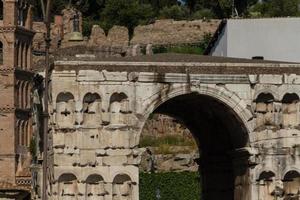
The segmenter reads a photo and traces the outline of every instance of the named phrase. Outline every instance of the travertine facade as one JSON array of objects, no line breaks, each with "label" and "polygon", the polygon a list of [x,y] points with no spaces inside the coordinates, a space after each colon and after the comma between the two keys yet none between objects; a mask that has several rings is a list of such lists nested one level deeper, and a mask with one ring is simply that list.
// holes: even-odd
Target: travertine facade
[{"label": "travertine facade", "polygon": [[31,29],[31,18],[32,8],[27,0],[4,0],[0,3],[4,13],[0,28],[0,42],[1,46],[0,61],[0,92],[1,96],[0,105],[0,198],[9,199],[25,199],[30,198],[31,182],[31,171],[30,173],[31,156],[28,148],[30,144],[33,133],[33,122],[31,109],[32,105],[31,93],[34,86],[34,74],[32,71],[31,54],[32,56],[32,40],[34,33]]},{"label": "travertine facade", "polygon": [[230,59],[226,60],[192,56],[169,55],[124,59],[119,59],[96,61],[73,60],[56,61],[52,75],[51,97],[52,101],[50,106],[53,153],[53,178],[49,199],[75,199],[138,200],[138,168],[143,150],[139,148],[139,140],[142,129],[149,115],[153,112],[167,114],[182,120],[192,132],[199,145],[201,155],[198,161],[201,170],[203,198],[210,200],[218,199],[239,200],[299,199],[300,175],[300,139],[299,134],[300,114],[299,110],[300,82],[300,64],[284,64]]}]

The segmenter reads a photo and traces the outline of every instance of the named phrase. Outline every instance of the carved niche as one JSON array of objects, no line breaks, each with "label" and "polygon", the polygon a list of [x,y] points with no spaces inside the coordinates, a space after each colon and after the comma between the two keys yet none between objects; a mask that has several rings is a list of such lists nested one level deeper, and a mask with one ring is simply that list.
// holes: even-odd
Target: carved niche
[{"label": "carved niche", "polygon": [[69,93],[61,93],[57,96],[56,105],[56,124],[60,127],[64,128],[71,127],[74,125],[75,119],[74,115],[75,109],[75,102],[74,97],[71,93],[67,92]]},{"label": "carved niche", "polygon": [[83,125],[86,126],[96,126],[101,124],[101,108],[102,110],[101,103],[101,99],[99,95],[95,93],[94,94],[90,93],[89,93],[87,94],[86,94],[83,100]]},{"label": "carved niche", "polygon": [[111,96],[110,101],[110,109],[109,107],[110,115],[110,123],[116,125],[124,125],[128,123],[129,104],[129,101],[127,95],[123,93],[115,93]]},{"label": "carved niche", "polygon": [[113,181],[113,200],[132,200],[133,198],[133,193],[132,195],[133,188],[133,184],[130,177],[128,175],[124,174],[120,174],[116,176]]}]

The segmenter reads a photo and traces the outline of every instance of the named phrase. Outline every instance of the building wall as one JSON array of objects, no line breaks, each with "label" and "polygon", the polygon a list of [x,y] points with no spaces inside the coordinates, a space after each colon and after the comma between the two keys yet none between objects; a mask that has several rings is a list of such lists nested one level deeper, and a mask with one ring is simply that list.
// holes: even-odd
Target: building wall
[{"label": "building wall", "polygon": [[[34,74],[31,67],[31,43],[34,33],[31,29],[31,7],[27,1],[16,1],[4,0],[2,8],[4,12],[3,18],[3,22],[0,27],[1,56],[0,71],[0,93],[2,96],[0,103],[0,189],[2,192],[0,198],[6,195],[15,199],[24,192],[28,194],[31,186],[31,177],[30,170],[31,158],[28,149],[32,137],[31,104],[31,90],[33,86],[33,82]],[[22,14],[23,18],[18,16]]]},{"label": "building wall", "polygon": [[[53,140],[54,177],[52,195],[49,199],[61,199],[71,196],[83,199],[90,193],[90,198],[98,196],[105,200],[117,199],[138,200],[138,167],[142,150],[138,148],[140,133],[143,126],[149,115],[155,110],[156,106],[180,95],[197,93],[211,97],[228,105],[232,112],[236,113],[248,131],[249,143],[247,147],[232,152],[237,171],[235,200],[245,199],[249,200],[274,199],[273,194],[276,187],[286,191],[291,190],[290,194],[295,196],[300,192],[294,187],[299,188],[300,182],[296,179],[291,179],[291,185],[284,185],[288,172],[296,171],[300,175],[299,145],[300,141],[298,125],[300,121],[299,102],[299,75],[277,74],[246,75],[230,74],[191,74],[188,85],[186,74],[182,73],[164,73],[160,80],[154,72],[136,72],[116,71],[112,72],[96,69],[102,64],[84,62],[80,68],[76,62],[60,62],[58,69],[53,72],[52,79],[52,85],[51,124]],[[214,181],[210,182],[213,186],[222,184],[218,173],[214,173]],[[244,166],[241,162],[248,155],[247,161],[248,173],[239,171]],[[296,98],[290,101],[283,100],[287,94],[295,94]],[[89,182],[87,178],[96,174],[99,178]],[[270,94],[271,98],[261,98],[261,94]],[[83,67],[95,65],[93,69],[85,69]],[[71,64],[79,68],[70,69]],[[212,199],[219,199],[218,193]],[[116,179],[120,174],[122,179]],[[205,79],[205,84],[200,81]],[[67,69],[61,69],[64,65]],[[240,67],[249,66],[246,64]]]},{"label": "building wall", "polygon": [[[269,18],[267,19],[239,19],[227,20],[227,48],[227,57],[248,58],[250,59],[255,56],[263,56],[265,60],[269,60],[293,62],[300,62],[299,53],[300,55],[300,42],[299,38],[300,26],[300,18]],[[224,52],[226,47],[223,47],[223,43],[216,43],[222,47],[217,47],[217,49],[221,48]],[[221,55],[218,50],[211,55],[217,56]]]},{"label": "building wall", "polygon": [[228,52],[227,56],[230,57],[251,58],[254,56],[263,56],[267,60],[272,60],[294,62],[299,62],[300,46],[299,34],[300,28],[300,18],[276,18],[274,19],[266,19],[244,20],[229,20],[228,23]]},{"label": "building wall", "polygon": [[225,26],[220,35],[214,46],[211,51],[211,53],[214,57],[215,56],[227,57],[228,39],[228,30],[227,26]]}]

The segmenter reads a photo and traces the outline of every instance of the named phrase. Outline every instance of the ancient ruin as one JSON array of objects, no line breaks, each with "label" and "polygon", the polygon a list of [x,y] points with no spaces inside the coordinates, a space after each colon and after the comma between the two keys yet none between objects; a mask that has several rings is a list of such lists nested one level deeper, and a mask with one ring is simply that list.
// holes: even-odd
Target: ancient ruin
[{"label": "ancient ruin", "polygon": [[4,17],[0,26],[0,93],[2,97],[0,103],[0,194],[0,198],[9,199],[25,199],[30,197],[32,180],[30,167],[32,162],[32,156],[29,150],[33,135],[37,134],[37,129],[38,122],[32,117],[33,101],[33,92],[36,91],[36,75],[32,71],[32,40],[34,35],[31,18],[32,8],[28,1],[3,0],[1,2],[4,13]]},{"label": "ancient ruin", "polygon": [[144,149],[139,148],[140,135],[144,125],[151,113],[163,113],[183,120],[196,139],[201,153],[198,163],[200,168],[203,199],[253,200],[283,198],[298,198],[300,181],[299,144],[299,79],[300,64],[277,63],[236,59],[210,58],[200,56],[169,54],[127,58],[95,59],[72,58],[57,60],[52,73],[51,127],[53,151],[53,177],[49,199],[84,199],[88,198],[137,200],[139,183],[138,169]]},{"label": "ancient ruin", "polygon": [[[139,200],[139,168],[144,149],[139,146],[141,133],[151,113],[159,113],[174,117],[183,121],[197,142],[201,155],[196,161],[201,171],[202,198],[209,200],[248,200],[299,199],[300,191],[300,135],[299,128],[300,64],[285,63],[265,61],[172,54],[152,55],[151,45],[146,48],[148,56],[141,56],[141,45],[136,43],[130,50],[122,47],[114,47],[114,43],[124,44],[126,30],[122,29],[123,38],[112,36],[104,37],[111,47],[87,46],[88,41],[82,41],[81,46],[72,46],[57,52],[51,73],[49,111],[50,115],[49,132],[49,167],[47,191],[48,199],[58,200],[74,199],[127,200]],[[40,147],[41,107],[43,87],[42,77],[34,73],[32,67],[32,40],[35,34],[32,30],[31,7],[26,0],[3,0],[4,18],[0,25],[0,92],[3,97],[0,102],[0,199],[41,199],[41,179],[42,173],[39,167],[43,159]],[[62,28],[61,19],[56,19],[60,31],[55,32],[58,39],[67,31]],[[135,57],[123,57],[128,51]],[[94,31],[103,34],[99,27],[94,27]],[[35,43],[42,50],[43,44]],[[112,33],[119,32],[113,29]]]}]

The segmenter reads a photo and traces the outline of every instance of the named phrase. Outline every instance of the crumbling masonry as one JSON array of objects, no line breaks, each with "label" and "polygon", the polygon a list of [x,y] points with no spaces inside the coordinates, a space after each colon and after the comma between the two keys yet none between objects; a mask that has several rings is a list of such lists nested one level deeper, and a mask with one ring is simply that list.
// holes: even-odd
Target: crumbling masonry
[{"label": "crumbling masonry", "polygon": [[53,179],[49,188],[50,199],[70,199],[137,200],[139,191],[138,168],[143,150],[138,148],[141,131],[149,115],[153,112],[167,114],[184,121],[198,142],[201,153],[198,163],[200,168],[203,195],[204,199],[248,200],[295,199],[299,197],[300,176],[299,149],[300,140],[299,135],[300,112],[299,111],[300,65],[273,63],[232,59],[223,59],[171,54],[128,58],[101,59],[103,61],[76,59],[56,61],[52,75],[51,88],[51,127],[53,151]]}]

